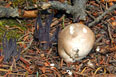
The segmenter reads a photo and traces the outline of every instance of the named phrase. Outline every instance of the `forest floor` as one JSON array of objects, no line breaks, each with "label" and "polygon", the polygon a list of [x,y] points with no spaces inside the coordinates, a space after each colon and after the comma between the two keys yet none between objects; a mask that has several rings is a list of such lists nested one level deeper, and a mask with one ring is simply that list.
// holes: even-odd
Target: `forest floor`
[{"label": "forest floor", "polygon": [[[85,58],[80,61],[75,62],[70,64],[65,63],[60,57],[58,54],[58,51],[57,42],[51,44],[53,45],[46,50],[42,50],[39,46],[39,42],[35,41],[33,36],[34,36],[35,27],[36,21],[37,18],[0,18],[0,47],[1,45],[0,52],[0,77],[75,77],[86,76],[103,77],[101,76],[108,77],[115,77],[116,75],[116,15],[116,10],[112,11],[112,12],[105,15],[100,22],[90,27],[91,29],[95,34],[96,39],[95,44],[92,50]],[[91,22],[96,18],[102,14],[106,10],[114,4],[116,3],[115,0],[113,1],[106,2],[103,0],[89,0],[87,4],[89,6],[87,9],[87,20],[85,21],[80,21],[81,23],[86,24],[90,23]],[[72,23],[72,16],[65,13],[54,10],[55,11],[56,11],[52,20],[52,22],[50,26],[50,36],[54,34],[58,26],[62,29],[66,26]],[[20,2],[18,2],[14,0],[14,2],[12,2],[12,6],[16,7],[17,6],[20,8],[24,8],[28,2],[29,5],[35,4],[32,2],[37,0],[28,1],[26,0],[17,0]],[[14,47],[16,51],[20,51],[20,53],[11,52],[7,52],[8,50],[10,51],[10,45],[8,49],[4,49],[3,45],[3,41],[6,37],[7,41],[6,44],[13,45],[11,44],[9,43],[13,43],[14,46],[15,45],[14,37],[16,41],[17,46],[15,46]],[[50,14],[41,13],[41,19],[43,20],[42,24],[45,24],[45,20],[48,15]],[[7,0],[7,5],[11,3],[10,0]],[[13,56],[12,55],[13,53],[17,55]],[[5,55],[5,50],[7,50]],[[101,3],[97,2],[100,1]],[[5,0],[0,0],[3,1]],[[11,55],[8,54],[10,53]]]}]

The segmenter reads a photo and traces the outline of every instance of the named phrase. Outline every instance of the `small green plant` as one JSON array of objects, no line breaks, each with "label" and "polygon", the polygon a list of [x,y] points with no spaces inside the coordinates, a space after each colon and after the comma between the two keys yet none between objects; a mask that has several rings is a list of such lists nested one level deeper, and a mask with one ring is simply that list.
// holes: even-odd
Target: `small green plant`
[{"label": "small green plant", "polygon": [[65,15],[63,17],[62,27],[64,28],[64,27]]}]

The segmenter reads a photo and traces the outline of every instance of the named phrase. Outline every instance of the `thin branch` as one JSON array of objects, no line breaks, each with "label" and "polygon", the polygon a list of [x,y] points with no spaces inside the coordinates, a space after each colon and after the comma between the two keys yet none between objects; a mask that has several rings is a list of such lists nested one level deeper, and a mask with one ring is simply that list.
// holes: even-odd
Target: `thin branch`
[{"label": "thin branch", "polygon": [[66,3],[62,3],[58,1],[49,1],[48,3],[44,2],[40,2],[42,3],[39,5],[42,9],[48,9],[50,7],[54,9],[61,10],[67,10],[65,11],[69,14],[72,12],[73,8],[72,6]]},{"label": "thin branch", "polygon": [[32,39],[29,43],[29,44],[25,49],[21,51],[21,55],[22,54],[31,47],[32,41],[33,43],[33,37]]},{"label": "thin branch", "polygon": [[73,21],[77,21],[78,16],[80,20],[86,20],[86,15],[85,11],[86,7],[86,2],[89,0],[73,0],[73,3],[74,5],[67,4],[69,3],[67,2],[62,3],[58,1],[50,1],[46,3],[47,2],[44,2],[38,3],[38,6],[45,10],[46,9],[50,8],[48,7],[59,10],[63,10],[67,12],[65,13],[71,14],[73,17]]},{"label": "thin branch", "polygon": [[101,15],[94,20],[93,22],[89,23],[88,27],[89,26],[90,27],[97,23],[108,13],[112,12],[112,9],[113,11],[116,7],[116,4],[114,5],[107,10]]},{"label": "thin branch", "polygon": [[16,7],[15,9],[11,8],[0,7],[0,17],[18,17],[19,16],[18,9]]}]

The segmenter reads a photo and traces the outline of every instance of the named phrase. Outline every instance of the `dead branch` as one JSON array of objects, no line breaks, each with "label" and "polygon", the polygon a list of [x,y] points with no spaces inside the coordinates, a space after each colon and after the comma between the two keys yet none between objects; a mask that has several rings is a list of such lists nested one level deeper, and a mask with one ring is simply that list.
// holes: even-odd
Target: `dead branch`
[{"label": "dead branch", "polygon": [[116,4],[114,5],[107,10],[101,15],[95,19],[94,20],[93,22],[89,23],[88,27],[89,26],[90,27],[99,22],[106,14],[111,12],[116,8]]},{"label": "dead branch", "polygon": [[15,9],[11,8],[0,7],[0,17],[15,17],[19,16],[18,11],[18,9],[16,7]]},{"label": "dead branch", "polygon": [[26,18],[30,18],[37,17],[38,13],[38,10],[22,10],[17,8],[13,8],[9,7],[9,8],[4,7],[0,7],[0,18],[3,17],[13,17]]},{"label": "dead branch", "polygon": [[50,7],[51,8],[61,10],[65,10],[66,12],[66,13],[74,15],[73,16],[73,20],[76,21],[79,16],[80,21],[81,20],[86,20],[86,15],[85,11],[86,7],[86,2],[89,0],[72,0],[74,5],[70,5],[66,2],[62,3],[58,1],[49,1],[48,3],[44,2],[40,3],[42,4],[38,4],[42,9],[46,9]]}]

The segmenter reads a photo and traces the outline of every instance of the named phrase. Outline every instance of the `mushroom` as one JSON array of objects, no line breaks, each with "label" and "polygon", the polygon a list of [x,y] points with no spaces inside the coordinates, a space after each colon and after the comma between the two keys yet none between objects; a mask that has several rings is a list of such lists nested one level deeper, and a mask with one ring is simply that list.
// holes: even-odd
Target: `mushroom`
[{"label": "mushroom", "polygon": [[64,58],[62,59],[66,62],[74,62],[80,60],[85,57],[86,57],[93,47],[95,39],[95,35],[94,34],[90,28],[83,24],[77,23],[73,24],[71,24],[67,26],[59,33],[58,38],[58,52],[61,58]]}]

